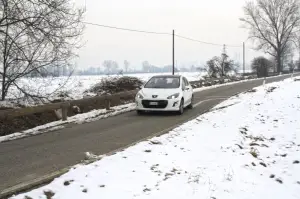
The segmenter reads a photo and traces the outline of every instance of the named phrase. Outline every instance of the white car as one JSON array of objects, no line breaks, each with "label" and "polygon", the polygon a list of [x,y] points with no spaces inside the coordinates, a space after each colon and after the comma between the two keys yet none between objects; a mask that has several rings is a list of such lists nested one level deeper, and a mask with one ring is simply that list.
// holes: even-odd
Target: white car
[{"label": "white car", "polygon": [[181,114],[184,112],[184,108],[188,107],[189,108],[193,108],[193,89],[186,78],[180,75],[162,75],[158,76],[153,76],[141,89],[137,94],[135,99],[136,103],[136,109],[138,114],[141,114],[146,111],[175,111]]}]

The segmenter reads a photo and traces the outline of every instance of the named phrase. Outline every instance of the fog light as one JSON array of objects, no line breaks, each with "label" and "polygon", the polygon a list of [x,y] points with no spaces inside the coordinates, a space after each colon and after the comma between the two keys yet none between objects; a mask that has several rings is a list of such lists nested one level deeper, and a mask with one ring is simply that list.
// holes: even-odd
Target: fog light
[{"label": "fog light", "polygon": [[173,107],[176,107],[178,104],[178,102],[174,102]]}]

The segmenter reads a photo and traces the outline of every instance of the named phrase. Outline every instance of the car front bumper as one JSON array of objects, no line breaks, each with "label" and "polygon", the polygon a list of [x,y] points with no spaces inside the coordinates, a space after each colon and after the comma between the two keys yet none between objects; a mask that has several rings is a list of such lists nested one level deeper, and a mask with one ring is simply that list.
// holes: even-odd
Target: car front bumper
[{"label": "car front bumper", "polygon": [[144,99],[136,98],[136,110],[147,111],[178,111],[180,106],[180,98],[172,99]]}]

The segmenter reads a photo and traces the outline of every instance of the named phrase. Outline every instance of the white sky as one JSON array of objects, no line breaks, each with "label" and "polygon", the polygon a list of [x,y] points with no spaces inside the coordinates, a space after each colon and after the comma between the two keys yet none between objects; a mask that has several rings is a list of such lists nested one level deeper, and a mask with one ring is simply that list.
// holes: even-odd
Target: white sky
[{"label": "white sky", "polygon": [[[172,33],[173,28],[176,34],[199,40],[215,43],[234,45],[240,45],[247,39],[248,35],[246,30],[241,28],[242,24],[238,19],[243,16],[242,6],[245,4],[245,0],[75,0],[80,5],[86,4],[87,11],[84,21],[113,26],[151,31]],[[167,65],[172,64],[172,36],[145,34],[104,28],[87,25],[84,36],[85,45],[79,52],[80,57],[77,62],[78,67],[101,66],[103,61],[108,59],[117,61],[122,68],[125,59],[130,62],[130,67],[140,68],[142,62],[146,60],[155,65]],[[175,59],[179,67],[184,65],[188,67],[192,64],[204,64],[207,60],[213,56],[218,55],[222,52],[222,47],[206,45],[177,38],[175,40],[176,55]],[[233,58],[242,63],[242,48],[228,48],[228,54]],[[247,66],[254,55],[259,55],[251,50],[246,50],[246,58]],[[250,40],[246,43],[250,48],[252,44]]]}]

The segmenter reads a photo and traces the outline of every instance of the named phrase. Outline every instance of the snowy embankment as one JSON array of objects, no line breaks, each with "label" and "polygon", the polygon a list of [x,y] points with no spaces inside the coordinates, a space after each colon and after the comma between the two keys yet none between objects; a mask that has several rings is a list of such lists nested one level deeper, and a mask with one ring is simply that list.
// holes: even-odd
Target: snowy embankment
[{"label": "snowy embankment", "polygon": [[66,174],[56,179],[50,184],[29,192],[11,198],[17,199],[30,198],[34,199],[41,198],[73,199],[120,198],[175,198],[180,199],[184,198],[193,199],[205,198],[212,199],[259,199],[272,198],[279,199],[286,198],[293,199],[300,198],[300,155],[300,121],[300,81],[288,79],[282,82],[265,85],[231,98],[217,106],[212,111],[184,124],[165,135],[140,143],[114,155],[104,157],[100,160],[88,165],[77,165]]}]

